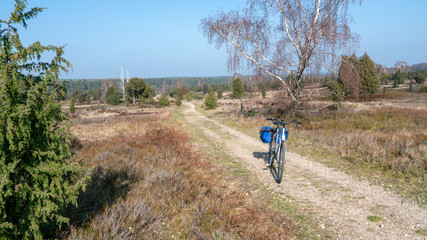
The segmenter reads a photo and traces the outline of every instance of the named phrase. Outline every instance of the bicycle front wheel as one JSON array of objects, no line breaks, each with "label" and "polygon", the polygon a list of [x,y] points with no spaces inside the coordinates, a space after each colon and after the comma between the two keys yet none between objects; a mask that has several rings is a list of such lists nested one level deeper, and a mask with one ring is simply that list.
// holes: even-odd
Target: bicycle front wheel
[{"label": "bicycle front wheel", "polygon": [[282,141],[280,146],[279,151],[277,158],[277,163],[278,167],[277,172],[277,183],[281,183],[283,176],[284,166],[285,162],[285,158],[286,146],[285,141]]},{"label": "bicycle front wheel", "polygon": [[273,138],[271,142],[269,144],[268,162],[267,164],[268,166],[272,166],[273,164],[275,152],[275,139],[274,137],[276,136],[273,136]]}]

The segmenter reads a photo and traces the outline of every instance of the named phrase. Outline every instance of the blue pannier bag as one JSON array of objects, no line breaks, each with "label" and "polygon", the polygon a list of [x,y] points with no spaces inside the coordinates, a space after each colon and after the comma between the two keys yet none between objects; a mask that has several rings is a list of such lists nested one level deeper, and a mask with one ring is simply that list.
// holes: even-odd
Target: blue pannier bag
[{"label": "blue pannier bag", "polygon": [[[285,141],[287,141],[288,135],[288,130],[286,129],[284,129],[285,137]],[[281,134],[280,134],[279,138],[278,137],[278,141],[279,143],[279,139],[280,137],[281,140],[283,129],[284,128],[281,128],[279,129]]]},{"label": "blue pannier bag", "polygon": [[271,129],[273,128],[266,126],[268,127],[262,127],[262,129],[260,131],[260,138],[263,143],[270,143],[272,140],[271,133]]}]

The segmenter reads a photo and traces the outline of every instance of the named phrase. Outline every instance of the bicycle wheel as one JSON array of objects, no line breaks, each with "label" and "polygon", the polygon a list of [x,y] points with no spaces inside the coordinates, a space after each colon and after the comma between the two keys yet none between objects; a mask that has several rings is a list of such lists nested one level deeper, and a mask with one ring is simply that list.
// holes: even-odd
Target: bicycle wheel
[{"label": "bicycle wheel", "polygon": [[269,167],[273,166],[275,154],[276,152],[276,144],[277,146],[276,134],[273,134],[272,139],[272,140],[269,144],[269,150],[268,161],[268,165]]},{"label": "bicycle wheel", "polygon": [[277,158],[278,167],[277,174],[277,183],[281,183],[283,176],[284,166],[285,162],[285,158],[286,146],[285,141],[282,141],[280,145],[279,152]]}]

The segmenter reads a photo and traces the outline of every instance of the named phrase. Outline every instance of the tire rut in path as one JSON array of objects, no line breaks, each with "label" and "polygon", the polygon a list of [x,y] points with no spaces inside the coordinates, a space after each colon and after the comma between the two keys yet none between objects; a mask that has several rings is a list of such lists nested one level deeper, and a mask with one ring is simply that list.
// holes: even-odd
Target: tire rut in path
[{"label": "tire rut in path", "polygon": [[[426,239],[418,235],[415,231],[421,229],[426,229],[426,220],[427,212],[425,208],[409,202],[396,195],[366,181],[361,181],[353,177],[291,152],[286,152],[286,163],[282,184],[277,184],[271,174],[264,166],[263,157],[267,150],[267,145],[247,135],[208,118],[195,110],[194,104],[186,103],[183,113],[186,120],[205,135],[224,146],[226,152],[244,163],[246,167],[270,188],[285,197],[289,196],[296,201],[303,207],[309,208],[316,214],[315,218],[322,228],[328,228],[337,233],[339,239]],[[368,220],[367,216],[380,216],[385,221],[373,222]],[[208,124],[216,127],[205,127]]]}]

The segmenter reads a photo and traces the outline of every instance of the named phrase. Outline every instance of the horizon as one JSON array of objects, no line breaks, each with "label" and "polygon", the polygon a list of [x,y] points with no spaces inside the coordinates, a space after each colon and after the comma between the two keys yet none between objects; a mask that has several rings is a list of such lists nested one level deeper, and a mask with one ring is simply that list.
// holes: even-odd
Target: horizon
[{"label": "horizon", "polygon": [[[233,75],[234,71],[228,71],[226,50],[217,48],[210,44],[199,29],[200,19],[214,14],[220,9],[224,10],[239,9],[245,6],[246,0],[214,0],[206,2],[187,0],[179,2],[168,0],[161,6],[152,2],[129,0],[124,3],[111,0],[104,1],[100,4],[95,2],[85,2],[78,0],[71,2],[48,0],[42,2],[28,0],[28,9],[35,6],[47,8],[33,20],[28,21],[28,29],[19,31],[25,45],[37,41],[45,45],[51,44],[58,46],[67,45],[64,50],[66,59],[70,61],[74,68],[67,74],[61,74],[61,79],[95,79],[118,78],[121,66],[130,71],[130,77],[155,78],[226,76]],[[352,32],[360,36],[359,48],[355,55],[360,56],[366,51],[374,62],[390,68],[398,61],[405,61],[410,65],[427,62],[427,49],[423,46],[427,39],[427,33],[421,30],[427,23],[422,10],[427,8],[427,1],[415,0],[409,4],[399,1],[378,0],[366,2],[361,5],[354,4],[348,9],[354,20],[350,25]],[[9,0],[0,2],[0,19],[8,18],[14,2]]]}]

